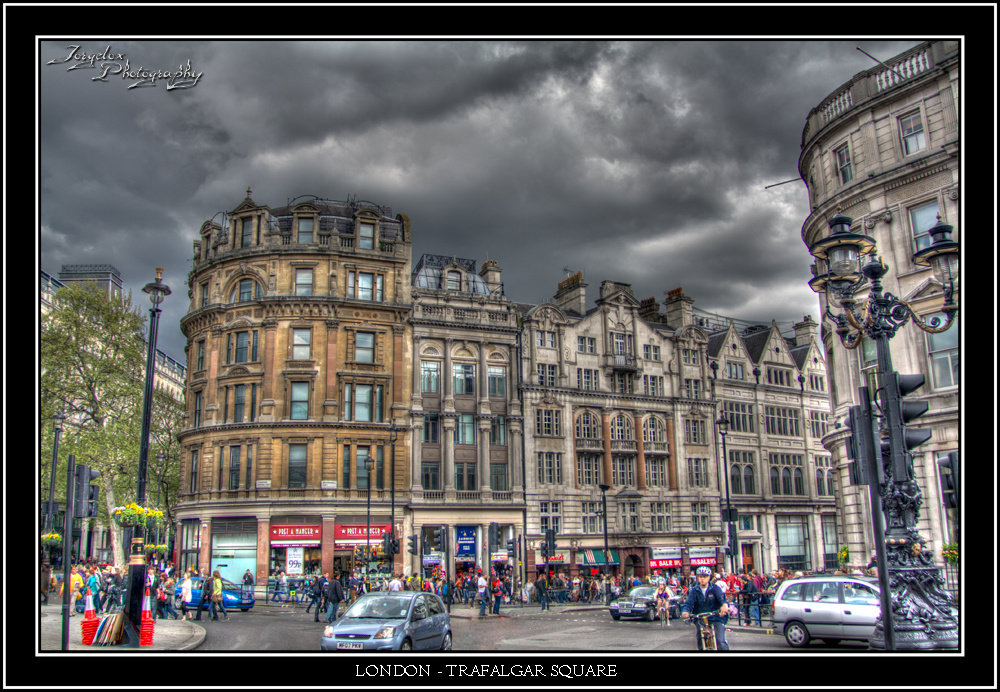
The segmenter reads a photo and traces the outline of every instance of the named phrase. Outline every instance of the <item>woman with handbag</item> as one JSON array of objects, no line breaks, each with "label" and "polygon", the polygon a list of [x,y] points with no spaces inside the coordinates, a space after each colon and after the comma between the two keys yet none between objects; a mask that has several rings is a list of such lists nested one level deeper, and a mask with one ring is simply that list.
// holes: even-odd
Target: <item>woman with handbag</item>
[{"label": "woman with handbag", "polygon": [[190,571],[184,573],[184,579],[181,585],[181,603],[182,619],[189,620],[192,618],[188,611],[188,604],[192,599],[192,584]]},{"label": "woman with handbag", "polygon": [[225,609],[224,602],[222,579],[218,570],[214,570],[212,579],[206,581],[207,584],[211,584],[212,592],[212,603],[211,607],[212,615],[212,620],[219,620],[216,610],[217,606],[221,611],[225,620],[228,620],[228,614]]}]

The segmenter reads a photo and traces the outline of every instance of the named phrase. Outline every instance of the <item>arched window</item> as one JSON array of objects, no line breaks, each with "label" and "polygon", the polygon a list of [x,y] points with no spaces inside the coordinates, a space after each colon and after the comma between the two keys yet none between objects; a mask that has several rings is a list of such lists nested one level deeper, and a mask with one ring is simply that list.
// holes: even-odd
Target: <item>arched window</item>
[{"label": "arched window", "polygon": [[827,473],[827,491],[828,495],[833,496],[836,494],[835,489],[835,476],[834,471],[830,470]]},{"label": "arched window", "polygon": [[260,284],[252,279],[243,279],[234,285],[229,298],[229,303],[246,302],[252,300],[262,298],[262,290]]},{"label": "arched window", "polygon": [[805,495],[804,475],[801,469],[794,469],[794,495]]},{"label": "arched window", "polygon": [[618,415],[613,419],[611,427],[611,438],[614,440],[635,440],[633,423],[630,417],[623,415]]},{"label": "arched window", "polygon": [[644,442],[665,442],[665,428],[663,424],[658,418],[650,417],[643,422],[643,434]]},{"label": "arched window", "polygon": [[825,488],[825,472],[821,469],[816,469],[816,475],[817,495],[822,496],[826,495]]},{"label": "arched window", "polygon": [[787,495],[793,495],[792,484],[792,477],[791,470],[787,468],[783,468],[781,473],[782,481],[782,494]]},{"label": "arched window", "polygon": [[742,487],[742,474],[740,466],[736,465],[732,465],[730,473],[730,478],[731,492],[734,494],[743,494]]},{"label": "arched window", "polygon": [[755,494],[755,489],[754,474],[753,467],[749,466],[744,466],[744,493],[749,494]]},{"label": "arched window", "polygon": [[584,412],[576,419],[576,437],[580,438],[595,439],[599,437],[600,431],[597,418],[588,412]]},{"label": "arched window", "polygon": [[777,467],[771,467],[770,472],[770,479],[771,491],[772,495],[780,495],[781,493],[779,474]]}]

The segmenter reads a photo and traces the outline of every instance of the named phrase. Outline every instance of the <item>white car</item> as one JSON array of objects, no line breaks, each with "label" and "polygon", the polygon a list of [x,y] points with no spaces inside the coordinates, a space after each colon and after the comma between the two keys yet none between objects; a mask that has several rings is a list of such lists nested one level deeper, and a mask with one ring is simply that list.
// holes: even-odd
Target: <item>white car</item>
[{"label": "white car", "polygon": [[843,639],[868,640],[874,632],[876,621],[880,615],[880,593],[877,580],[869,577],[838,575],[817,575],[784,581],[779,587],[774,600],[774,621],[776,629],[781,628],[789,645],[795,647],[806,647],[813,638],[818,638],[827,643],[836,643]]}]

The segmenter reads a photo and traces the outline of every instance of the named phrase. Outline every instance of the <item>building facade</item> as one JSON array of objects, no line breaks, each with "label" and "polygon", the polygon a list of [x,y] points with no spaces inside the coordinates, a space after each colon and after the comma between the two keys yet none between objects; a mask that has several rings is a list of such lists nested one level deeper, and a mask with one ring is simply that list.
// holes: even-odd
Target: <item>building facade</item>
[{"label": "building facade", "polygon": [[[960,54],[958,41],[929,41],[853,77],[809,113],[803,134],[799,170],[807,184],[812,212],[803,224],[802,239],[808,248],[830,234],[829,220],[840,210],[854,221],[850,231],[872,237],[890,271],[882,280],[884,290],[905,301],[923,320],[940,313],[944,294],[931,269],[914,264],[911,255],[932,243],[927,230],[940,220],[955,227],[952,239],[960,242],[961,227],[958,223],[960,154],[959,119]],[[923,494],[918,530],[932,540],[939,561],[941,545],[956,539],[953,510],[945,511],[937,457],[959,448],[959,317],[947,332],[930,335],[911,325],[900,329],[890,343],[894,368],[901,373],[924,373],[925,385],[906,398],[927,401],[930,410],[910,425],[931,430],[931,440],[914,450],[914,474]],[[847,427],[834,426],[823,440],[837,476],[841,541],[848,546],[854,563],[866,564],[873,553],[872,511],[866,487],[849,486],[847,464]],[[856,349],[846,349],[835,333],[836,323],[827,316],[822,320],[821,337],[830,372],[830,390],[835,420],[845,421],[850,406],[857,403],[859,386],[866,385],[875,392],[875,345],[865,337]],[[860,306],[866,298],[866,289],[856,296]]]},{"label": "building facade", "polygon": [[[246,198],[218,224],[214,218],[204,223],[194,244],[194,265],[189,277],[190,309],[180,324],[187,338],[188,377],[185,424],[179,438],[184,452],[177,517],[180,567],[211,567],[237,583],[248,568],[259,581],[279,572],[309,575],[364,566],[391,571],[391,557],[380,553],[382,535],[394,526],[401,535],[400,489],[409,488],[409,435],[394,433],[393,422],[405,427],[412,383],[412,344],[406,323],[410,312],[410,220],[374,203],[300,198],[277,209],[255,203],[248,188]],[[366,545],[373,549],[369,560],[361,552]]]},{"label": "building facade", "polygon": [[[404,555],[409,573],[446,566],[450,576],[489,565],[502,571],[515,567],[515,556],[507,553],[506,541],[524,533],[525,507],[522,418],[517,376],[518,314],[513,303],[504,294],[499,265],[490,259],[477,272],[474,260],[426,254],[419,259],[412,276],[413,380],[411,406],[411,494],[405,534],[419,536],[433,546],[432,532],[444,526],[447,544],[420,556]],[[488,531],[490,524],[498,524],[498,545],[489,552]]]}]

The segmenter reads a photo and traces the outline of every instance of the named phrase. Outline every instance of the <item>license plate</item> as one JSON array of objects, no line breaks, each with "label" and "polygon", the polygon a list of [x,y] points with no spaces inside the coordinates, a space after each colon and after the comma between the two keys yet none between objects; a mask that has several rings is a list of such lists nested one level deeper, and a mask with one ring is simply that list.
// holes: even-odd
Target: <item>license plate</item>
[{"label": "license plate", "polygon": [[338,649],[363,649],[363,642],[348,642],[340,641],[336,643]]},{"label": "license plate", "polygon": [[632,609],[632,604],[619,604],[619,611],[622,613],[630,613]]}]

